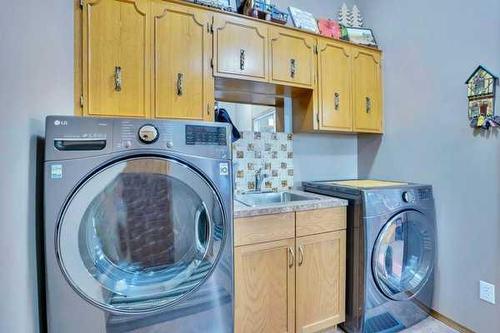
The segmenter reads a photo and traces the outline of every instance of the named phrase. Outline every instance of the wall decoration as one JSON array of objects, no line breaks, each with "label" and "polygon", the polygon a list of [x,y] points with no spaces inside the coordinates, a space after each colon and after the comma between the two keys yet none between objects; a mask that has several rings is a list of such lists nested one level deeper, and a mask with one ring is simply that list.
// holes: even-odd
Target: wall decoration
[{"label": "wall decoration", "polygon": [[498,78],[484,67],[480,65],[476,69],[466,81],[468,98],[468,115],[471,127],[487,129],[494,127],[500,126],[500,116],[495,116],[495,100],[496,86]]},{"label": "wall decoration", "polygon": [[339,9],[338,12],[338,22],[343,25],[346,26],[350,26],[350,20],[351,14],[349,9],[345,3],[343,3]]},{"label": "wall decoration", "polygon": [[348,36],[348,40],[354,43],[362,45],[376,47],[377,45],[375,38],[371,29],[365,28],[346,27],[347,32]]},{"label": "wall decoration", "polygon": [[315,17],[310,13],[294,7],[289,7],[289,11],[293,22],[295,27],[316,33],[320,33],[319,32],[317,24]]},{"label": "wall decoration", "polygon": [[294,180],[292,134],[282,133],[273,133],[244,131],[241,132],[242,138],[233,144],[233,156],[235,193],[239,194],[251,191],[256,190],[255,177],[256,173],[260,170],[261,174],[266,176],[263,180],[262,191],[283,191],[292,189]]},{"label": "wall decoration", "polygon": [[341,37],[341,27],[339,23],[333,20],[327,19],[319,19],[318,22],[318,26],[320,34],[324,36],[331,37],[336,39],[340,39]]},{"label": "wall decoration", "polygon": [[349,24],[351,27],[355,27],[360,28],[363,26],[363,18],[360,11],[356,5],[355,4],[350,12],[349,19]]}]

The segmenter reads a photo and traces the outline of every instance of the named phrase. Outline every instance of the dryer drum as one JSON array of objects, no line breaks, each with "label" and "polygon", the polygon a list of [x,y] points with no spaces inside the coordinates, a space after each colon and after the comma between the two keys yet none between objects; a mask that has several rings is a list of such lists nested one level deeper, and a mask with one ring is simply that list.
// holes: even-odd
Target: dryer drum
[{"label": "dryer drum", "polygon": [[73,193],[59,222],[56,238],[59,264],[67,280],[82,297],[93,304],[109,311],[124,313],[138,313],[155,311],[179,301],[197,289],[209,276],[218,260],[224,235],[216,230],[224,230],[224,215],[220,200],[215,190],[196,170],[178,161],[159,157],[136,157],[116,162],[95,173]]}]

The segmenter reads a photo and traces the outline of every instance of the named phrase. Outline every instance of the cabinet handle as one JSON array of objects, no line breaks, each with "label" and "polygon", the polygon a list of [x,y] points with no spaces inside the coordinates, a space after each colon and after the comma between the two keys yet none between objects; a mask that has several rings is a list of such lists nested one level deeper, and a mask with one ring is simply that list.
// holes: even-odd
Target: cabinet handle
[{"label": "cabinet handle", "polygon": [[290,58],[290,74],[291,78],[295,78],[296,70],[296,60],[292,58],[291,60]]},{"label": "cabinet handle", "polygon": [[298,248],[299,252],[298,259],[298,265],[301,266],[303,262],[304,258],[304,252],[303,247],[301,244]]},{"label": "cabinet handle", "polygon": [[288,249],[289,253],[288,260],[288,264],[289,268],[293,267],[295,259],[295,257],[293,249],[290,246]]},{"label": "cabinet handle", "polygon": [[115,66],[114,78],[115,90],[115,91],[119,91],[118,92],[122,90],[122,70],[120,66]]},{"label": "cabinet handle", "polygon": [[240,49],[240,70],[244,70],[245,68],[245,51],[244,49]]},{"label": "cabinet handle", "polygon": [[340,97],[339,93],[335,92],[334,97],[334,107],[337,112],[339,110],[340,102]]},{"label": "cabinet handle", "polygon": [[178,73],[177,78],[177,94],[178,96],[182,96],[183,94],[183,84],[184,74],[182,73]]},{"label": "cabinet handle", "polygon": [[370,113],[371,112],[372,104],[371,99],[370,97],[366,97],[366,113]]}]

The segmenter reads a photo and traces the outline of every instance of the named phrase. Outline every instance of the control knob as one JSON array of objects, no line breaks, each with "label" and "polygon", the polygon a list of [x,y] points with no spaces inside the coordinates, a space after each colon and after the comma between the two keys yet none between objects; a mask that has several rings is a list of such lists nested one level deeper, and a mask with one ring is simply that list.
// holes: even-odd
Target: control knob
[{"label": "control knob", "polygon": [[156,127],[152,125],[144,125],[139,129],[138,134],[140,141],[144,143],[149,144],[153,143],[158,139],[159,135],[158,131]]},{"label": "control knob", "polygon": [[409,203],[415,201],[415,197],[414,197],[413,193],[406,191],[402,193],[402,198],[404,202]]}]

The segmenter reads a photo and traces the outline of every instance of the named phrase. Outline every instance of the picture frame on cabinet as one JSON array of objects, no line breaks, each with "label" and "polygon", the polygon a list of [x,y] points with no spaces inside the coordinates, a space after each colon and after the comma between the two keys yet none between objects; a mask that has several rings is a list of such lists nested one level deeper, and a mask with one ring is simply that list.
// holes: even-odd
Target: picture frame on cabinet
[{"label": "picture frame on cabinet", "polygon": [[288,9],[294,25],[297,28],[313,32],[318,34],[319,32],[318,25],[316,19],[312,14],[308,12],[295,7],[290,6]]},{"label": "picture frame on cabinet", "polygon": [[357,44],[367,46],[374,47],[378,47],[377,44],[375,37],[372,30],[367,28],[346,27],[348,38],[349,41]]},{"label": "picture frame on cabinet", "polygon": [[224,11],[233,12],[237,12],[237,0],[188,0],[188,2],[192,2],[192,3],[201,5],[222,10]]}]

